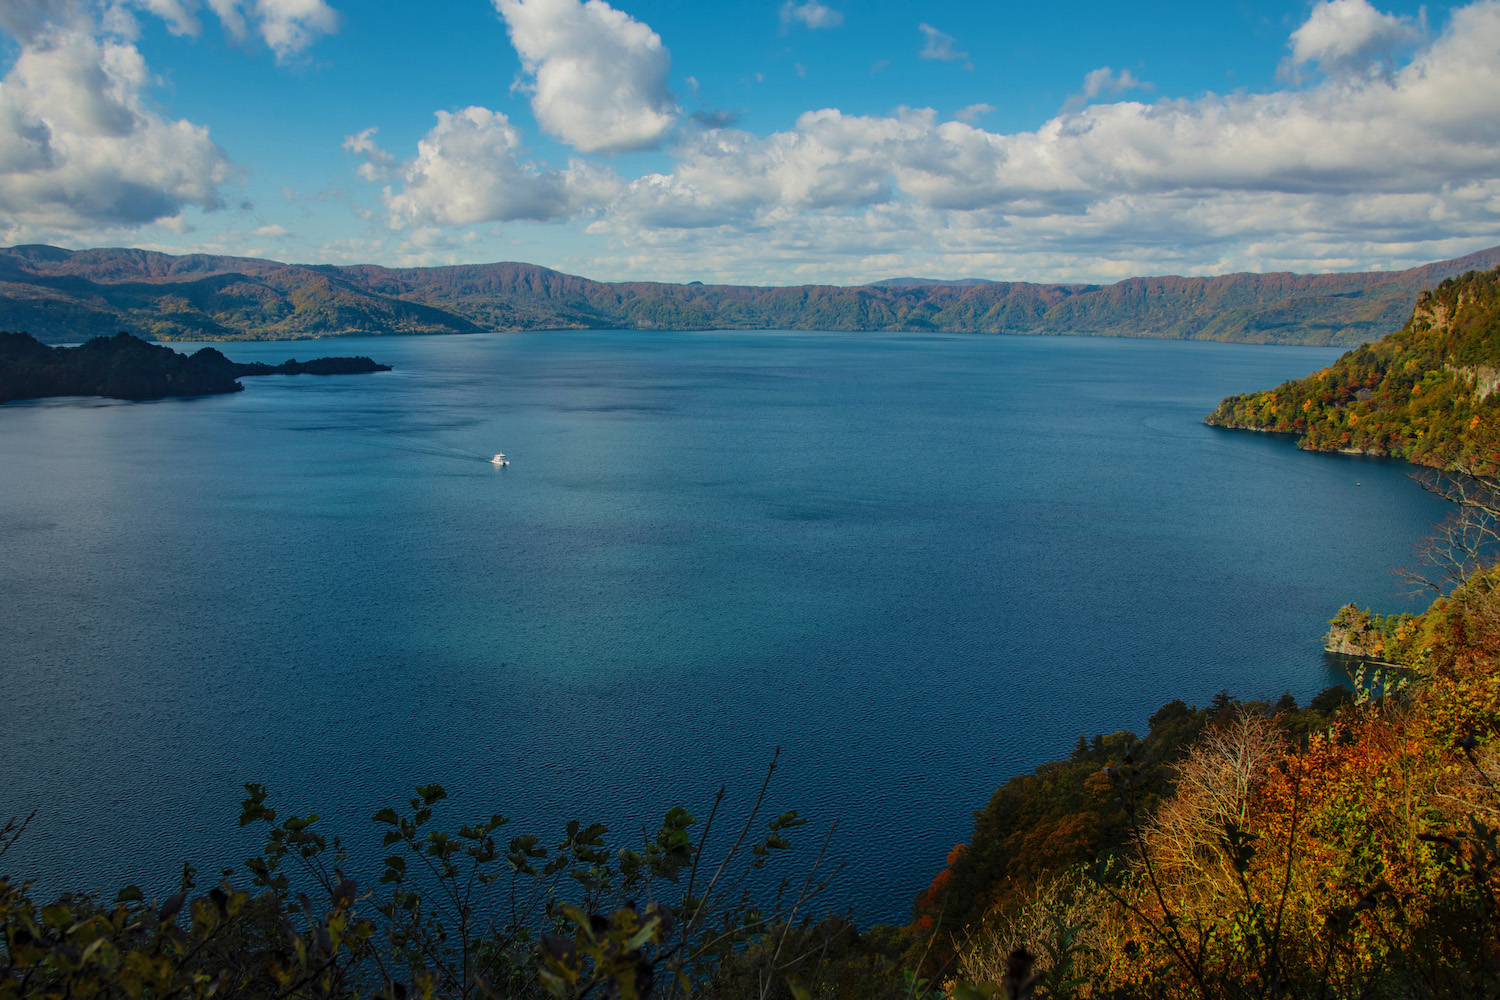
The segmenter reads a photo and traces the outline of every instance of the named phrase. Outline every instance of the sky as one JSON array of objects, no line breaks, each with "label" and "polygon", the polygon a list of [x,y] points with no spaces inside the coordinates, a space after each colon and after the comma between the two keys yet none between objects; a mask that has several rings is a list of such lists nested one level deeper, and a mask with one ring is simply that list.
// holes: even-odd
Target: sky
[{"label": "sky", "polygon": [[1136,275],[1399,269],[1500,244],[1500,0],[1425,5],[1377,0],[1014,3],[1007,0],[428,0],[0,0],[0,245],[127,246],[310,262],[414,266],[521,260],[603,280],[856,284],[894,276],[1100,282]]}]

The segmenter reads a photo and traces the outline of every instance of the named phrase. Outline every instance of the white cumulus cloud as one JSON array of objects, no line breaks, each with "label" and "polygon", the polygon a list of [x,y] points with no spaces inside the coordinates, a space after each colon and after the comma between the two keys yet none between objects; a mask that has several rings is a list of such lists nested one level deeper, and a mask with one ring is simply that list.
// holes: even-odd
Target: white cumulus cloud
[{"label": "white cumulus cloud", "polygon": [[[385,187],[384,199],[393,228],[552,219],[566,216],[592,200],[608,196],[607,174],[591,167],[561,172],[523,160],[523,136],[504,114],[473,105],[458,112],[437,112],[437,123],[418,144],[417,156],[399,168],[401,188]],[[383,175],[395,160],[373,143],[373,129],[345,139],[344,148],[366,157],[366,165],[376,164]]]},{"label": "white cumulus cloud", "polygon": [[1294,72],[1313,63],[1325,72],[1332,73],[1363,70],[1382,58],[1389,60],[1395,51],[1419,41],[1422,30],[1410,20],[1378,11],[1365,0],[1323,0],[1314,6],[1308,20],[1293,33],[1289,41],[1291,53],[1285,66]]},{"label": "white cumulus cloud", "polygon": [[374,136],[378,130],[373,126],[354,135],[346,136],[341,147],[346,151],[362,157],[364,161],[357,169],[358,175],[367,181],[378,182],[387,179],[397,159],[376,144]]},{"label": "white cumulus cloud", "polygon": [[1154,85],[1138,80],[1127,67],[1116,74],[1110,66],[1104,66],[1089,72],[1084,79],[1083,96],[1091,99],[1105,93],[1117,94],[1128,90],[1137,89],[1152,90]]},{"label": "white cumulus cloud", "polygon": [[24,44],[46,30],[54,23],[76,21],[82,16],[74,0],[0,0],[0,27]]},{"label": "white cumulus cloud", "polygon": [[[226,34],[235,41],[245,41],[252,25],[256,34],[272,51],[279,62],[285,62],[313,44],[320,36],[336,32],[340,26],[340,15],[324,0],[206,0],[207,6],[219,20]],[[145,12],[162,19],[173,34],[195,37],[201,35],[200,0],[103,0],[102,27],[111,33],[130,40],[137,35],[136,13]],[[75,14],[81,9],[77,0],[49,3],[44,0],[3,0],[0,4],[0,24],[9,28],[13,20],[23,28],[36,20],[37,9],[51,8],[50,13],[44,11],[43,21],[59,19],[55,16],[63,7]]]},{"label": "white cumulus cloud", "polygon": [[228,34],[237,40],[247,36],[247,24],[253,21],[256,32],[275,55],[278,61],[285,61],[301,52],[323,35],[337,32],[340,27],[340,15],[323,0],[206,0]]},{"label": "white cumulus cloud", "polygon": [[678,123],[679,107],[667,84],[671,55],[652,29],[601,0],[493,0],[528,76],[532,111],[541,128],[581,151],[609,153],[656,148]]},{"label": "white cumulus cloud", "polygon": [[335,33],[340,27],[340,16],[323,0],[255,0],[255,17],[260,35],[281,61],[309,47],[320,35]]},{"label": "white cumulus cloud", "polygon": [[226,155],[209,137],[206,127],[163,117],[146,97],[151,75],[141,54],[129,40],[116,36],[98,37],[98,27],[76,6],[53,4],[61,19],[49,20],[39,4],[4,4],[4,26],[14,30],[21,45],[15,62],[0,84],[0,224],[9,232],[80,232],[105,227],[129,227],[175,219],[189,206],[212,210],[224,204],[220,189],[235,173]]},{"label": "white cumulus cloud", "polygon": [[197,37],[201,31],[201,24],[195,12],[197,4],[194,0],[137,0],[138,5],[165,21],[173,34]]},{"label": "white cumulus cloud", "polygon": [[[857,116],[830,107],[804,113],[785,129],[762,135],[735,126],[734,116],[700,111],[666,143],[669,165],[632,179],[579,158],[561,169],[534,161],[507,117],[480,107],[442,115],[409,161],[381,151],[372,129],[345,139],[366,179],[382,182],[388,220],[413,247],[450,240],[443,230],[495,222],[581,219],[603,245],[589,271],[602,276],[712,275],[728,281],[857,281],[897,273],[1102,280],[1138,273],[1313,270],[1334,266],[1398,266],[1460,254],[1500,237],[1500,0],[1477,0],[1452,11],[1436,34],[1378,12],[1342,32],[1324,31],[1332,6],[1365,0],[1331,0],[1313,8],[1287,44],[1321,73],[1284,89],[1125,101],[1114,95],[1152,89],[1131,70],[1100,67],[1084,76],[1080,94],[1034,130],[1006,131],[979,127],[991,105],[974,104],[945,119],[930,108]],[[655,35],[598,0],[494,0],[517,8],[516,43],[541,85],[558,52],[602,51],[591,33],[648,39],[637,51],[655,51]],[[603,101],[562,121],[576,131],[593,113],[605,116],[590,140],[538,114],[547,130],[603,151],[627,147],[597,138],[644,106],[638,98],[614,107]],[[964,59],[951,38],[931,29],[932,58]],[[585,74],[569,83],[577,100],[603,79]],[[1369,71],[1394,40],[1407,47]],[[610,28],[575,29],[599,15]]]}]

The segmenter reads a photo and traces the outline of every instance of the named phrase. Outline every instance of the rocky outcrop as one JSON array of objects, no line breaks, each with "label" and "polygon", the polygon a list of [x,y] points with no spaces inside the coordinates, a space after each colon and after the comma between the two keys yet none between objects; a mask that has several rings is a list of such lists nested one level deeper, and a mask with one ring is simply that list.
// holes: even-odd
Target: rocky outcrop
[{"label": "rocky outcrop", "polygon": [[1483,365],[1469,367],[1459,366],[1449,366],[1449,370],[1454,372],[1467,379],[1473,380],[1474,386],[1473,390],[1476,401],[1482,402],[1490,396],[1500,390],[1500,367]]},{"label": "rocky outcrop", "polygon": [[1394,667],[1401,665],[1391,661],[1399,658],[1395,650],[1411,616],[1401,615],[1383,618],[1361,610],[1353,603],[1342,607],[1330,623],[1330,628],[1324,639],[1324,648],[1327,653],[1381,666]]},{"label": "rocky outcrop", "polygon": [[1338,614],[1330,623],[1330,629],[1324,640],[1324,651],[1334,654],[1364,659],[1373,657],[1379,634],[1372,634],[1369,624],[1369,616],[1360,612],[1356,605],[1350,604],[1340,609]]},{"label": "rocky outcrop", "polygon": [[1416,464],[1444,468],[1456,463],[1483,470],[1500,466],[1500,269],[1453,278],[1422,294],[1405,326],[1376,342],[1350,351],[1327,368],[1272,389],[1226,397],[1206,419],[1209,424],[1229,428],[1275,431],[1298,435],[1298,446],[1309,450],[1402,458]]},{"label": "rocky outcrop", "polygon": [[276,367],[260,363],[234,363],[240,376],[253,376],[277,374],[300,374],[323,375],[358,374],[392,370],[389,366],[377,363],[365,356],[348,357],[330,357],[301,362],[291,359]]}]

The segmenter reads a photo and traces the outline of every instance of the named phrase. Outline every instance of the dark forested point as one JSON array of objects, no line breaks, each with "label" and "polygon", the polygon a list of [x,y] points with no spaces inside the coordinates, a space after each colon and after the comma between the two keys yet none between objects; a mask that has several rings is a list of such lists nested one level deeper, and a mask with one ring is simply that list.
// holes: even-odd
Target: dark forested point
[{"label": "dark forested point", "polygon": [[272,374],[348,374],[391,370],[365,357],[327,358],[305,362],[289,361],[279,366],[231,361],[215,348],[203,348],[189,356],[121,332],[112,337],[96,337],[75,348],[49,347],[25,333],[0,333],[0,401],[57,396],[98,396],[134,400],[229,393],[243,390],[239,377]]},{"label": "dark forested point", "polygon": [[1490,469],[1500,462],[1500,269],[1452,278],[1420,296],[1411,317],[1402,330],[1351,351],[1328,368],[1273,389],[1227,397],[1205,420],[1215,426],[1300,435],[1299,446],[1309,450],[1393,457],[1440,468],[1455,464]]},{"label": "dark forested point", "polygon": [[391,370],[390,366],[377,363],[368,357],[356,356],[352,357],[333,357],[316,359],[305,362],[299,362],[293,359],[274,366],[261,363],[235,363],[240,376],[254,376],[276,374],[305,374],[320,375],[357,374]]}]

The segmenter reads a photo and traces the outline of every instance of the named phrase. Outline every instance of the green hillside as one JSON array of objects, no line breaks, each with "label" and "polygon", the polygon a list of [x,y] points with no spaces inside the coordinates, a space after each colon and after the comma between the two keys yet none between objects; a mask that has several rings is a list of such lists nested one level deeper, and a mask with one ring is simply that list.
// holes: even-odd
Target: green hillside
[{"label": "green hillside", "polygon": [[1445,468],[1455,462],[1489,467],[1500,460],[1500,273],[1499,269],[1451,278],[1420,296],[1410,319],[1398,332],[1349,352],[1328,368],[1274,389],[1227,397],[1206,420],[1214,426],[1297,434],[1301,448],[1404,458],[1419,464]]}]

